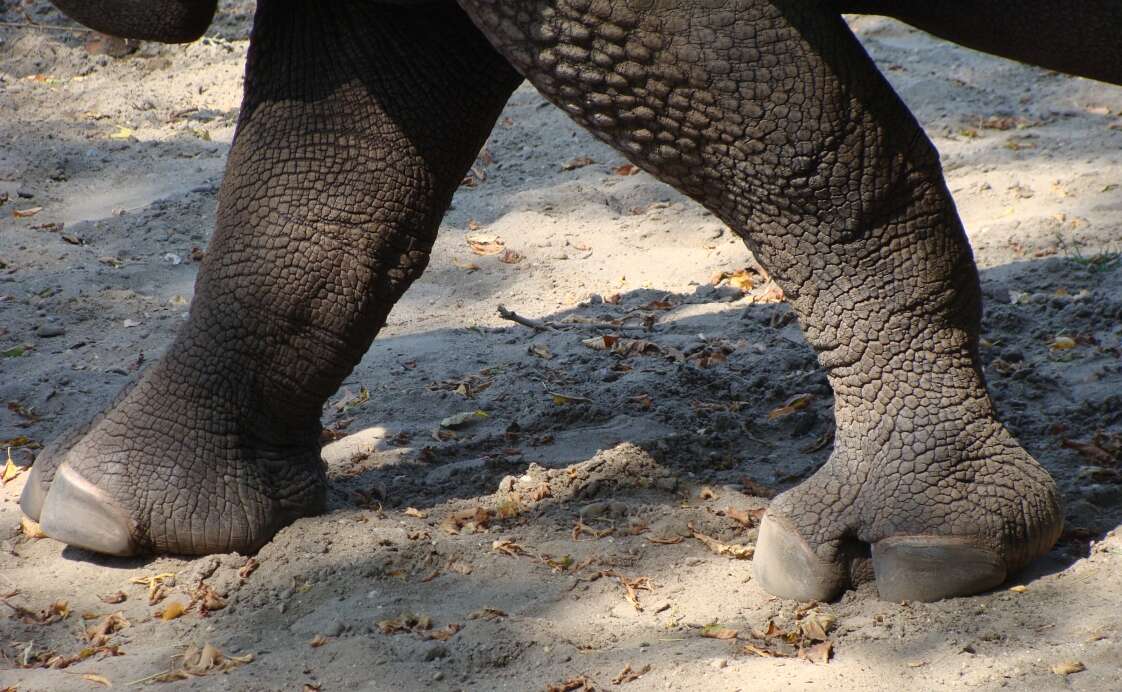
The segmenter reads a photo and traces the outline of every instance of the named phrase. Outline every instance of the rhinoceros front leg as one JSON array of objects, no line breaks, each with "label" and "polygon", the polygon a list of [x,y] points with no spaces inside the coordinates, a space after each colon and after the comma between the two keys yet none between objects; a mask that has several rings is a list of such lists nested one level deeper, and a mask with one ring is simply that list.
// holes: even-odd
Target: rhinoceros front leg
[{"label": "rhinoceros front leg", "polygon": [[508,97],[521,79],[454,4],[409,9],[367,3],[261,0],[251,40],[243,106],[220,195],[217,228],[199,276],[190,317],[163,359],[72,444],[57,444],[37,461],[21,503],[48,535],[73,545],[112,554],[154,551],[192,554],[255,550],[292,519],[322,511],[326,486],[318,443],[322,404],[361,358],[396,300],[425,267],[440,219]]},{"label": "rhinoceros front leg", "polygon": [[1050,548],[1060,533],[1062,517],[1053,481],[994,417],[977,354],[980,308],[978,277],[968,243],[943,180],[936,150],[837,15],[815,0],[524,0],[458,0],[496,47],[552,101],[640,166],[703,203],[738,231],[784,289],[834,388],[837,429],[832,457],[811,479],[776,498],[762,522],[754,572],[766,591],[797,599],[830,599],[860,578],[870,557],[882,598],[930,600],[987,589]]}]

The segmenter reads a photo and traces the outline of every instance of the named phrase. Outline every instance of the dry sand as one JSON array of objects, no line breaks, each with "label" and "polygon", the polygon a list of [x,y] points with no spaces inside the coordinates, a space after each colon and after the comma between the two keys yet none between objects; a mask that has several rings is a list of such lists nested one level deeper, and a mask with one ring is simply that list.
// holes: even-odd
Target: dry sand
[{"label": "dry sand", "polygon": [[[512,99],[477,166],[479,181],[456,195],[428,271],[396,308],[377,342],[326,410],[332,512],[288,527],[256,556],[257,570],[242,579],[247,556],[110,560],[20,533],[17,501],[26,473],[0,488],[0,684],[26,690],[93,689],[101,676],[119,687],[182,666],[184,646],[208,644],[253,661],[172,685],[201,689],[535,690],[578,677],[607,690],[626,665],[644,674],[619,689],[1122,689],[1122,477],[1122,265],[1121,89],[1018,65],[952,46],[890,21],[861,17],[854,29],[935,140],[980,264],[987,303],[984,358],[997,406],[1015,434],[1056,476],[1066,499],[1068,532],[1049,556],[993,593],[930,604],[885,603],[869,587],[810,610],[770,597],[752,581],[748,562],[712,552],[688,527],[728,544],[751,545],[756,535],[739,521],[826,460],[833,421],[830,392],[788,309],[762,281],[748,293],[710,278],[753,265],[741,243],[710,214],[645,174],[618,175],[623,158],[582,132],[526,85]],[[34,446],[99,410],[166,347],[189,307],[197,261],[212,229],[216,194],[239,103],[250,6],[230,2],[206,39],[187,46],[144,45],[124,58],[89,53],[84,34],[0,26],[0,198],[0,375],[0,432],[18,465],[31,463]],[[780,649],[775,639],[752,637],[773,622],[784,631],[827,614],[836,619],[829,663],[752,655],[744,645]],[[623,335],[651,342],[646,352],[628,355],[590,348],[605,322],[629,317]],[[203,582],[227,605],[165,621],[157,614]],[[85,631],[119,610],[129,623],[93,654],[64,668],[44,668],[91,647]],[[498,235],[521,259],[473,255],[465,239],[473,232]],[[564,328],[541,334],[497,317],[498,304]],[[177,575],[164,601],[150,606],[147,587],[130,580],[166,572]],[[449,437],[435,433],[446,416],[479,409],[489,416]],[[813,396],[805,410],[769,422],[768,412],[798,393]],[[452,521],[479,508],[501,514],[451,534]],[[41,1],[24,4],[36,22],[67,23]],[[69,616],[40,625],[35,614],[65,600]],[[737,640],[702,637],[712,623],[738,632]],[[405,613],[432,621],[393,634]],[[1,19],[23,23],[24,11],[11,4]],[[1062,675],[1053,667],[1073,660],[1086,670]],[[128,600],[110,605],[98,597],[122,591]],[[1076,341],[1070,350],[1051,347],[1064,335]]]}]

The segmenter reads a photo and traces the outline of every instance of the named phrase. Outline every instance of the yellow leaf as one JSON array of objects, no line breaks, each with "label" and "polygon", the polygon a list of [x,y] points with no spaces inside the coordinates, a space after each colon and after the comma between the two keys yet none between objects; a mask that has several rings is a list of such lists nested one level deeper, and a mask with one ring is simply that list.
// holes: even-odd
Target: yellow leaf
[{"label": "yellow leaf", "polygon": [[427,513],[417,509],[413,507],[408,507],[402,512],[407,516],[423,519],[427,517]]},{"label": "yellow leaf", "polygon": [[1073,660],[1069,660],[1065,661],[1062,661],[1052,666],[1052,670],[1055,674],[1064,676],[1086,670],[1086,666],[1082,662]]},{"label": "yellow leaf", "polygon": [[1027,587],[1023,585],[1017,585],[1008,589],[1012,592],[1017,593],[1024,593],[1028,591]]},{"label": "yellow leaf", "polygon": [[799,394],[790,398],[780,406],[769,412],[767,419],[770,421],[789,415],[795,412],[806,408],[813,399],[813,395],[809,394]]},{"label": "yellow leaf", "polygon": [[22,473],[24,469],[14,464],[10,452],[10,447],[7,451],[7,460],[2,472],[0,475],[0,480],[5,485],[9,482],[17,477]]},{"label": "yellow leaf", "polygon": [[83,680],[85,680],[107,687],[112,687],[112,683],[107,677],[92,673],[86,673],[81,676]]},{"label": "yellow leaf", "polygon": [[184,605],[179,600],[174,600],[167,603],[160,616],[162,620],[169,621],[177,618],[183,615],[185,611]]},{"label": "yellow leaf", "polygon": [[1077,344],[1073,338],[1066,336],[1057,336],[1051,345],[1052,350],[1069,350],[1075,348]]},{"label": "yellow leaf", "polygon": [[21,532],[29,538],[36,539],[44,538],[46,535],[42,530],[39,524],[25,516],[21,516]]},{"label": "yellow leaf", "polygon": [[117,130],[109,135],[109,139],[123,140],[133,136],[134,132],[131,128],[119,126]]}]

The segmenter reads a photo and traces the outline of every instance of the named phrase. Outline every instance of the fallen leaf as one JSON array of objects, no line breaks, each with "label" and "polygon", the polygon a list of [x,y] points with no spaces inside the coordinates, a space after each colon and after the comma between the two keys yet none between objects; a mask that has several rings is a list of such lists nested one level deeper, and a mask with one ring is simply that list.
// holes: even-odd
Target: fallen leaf
[{"label": "fallen leaf", "polygon": [[175,573],[160,573],[162,574],[149,575],[131,578],[128,583],[144,585],[148,587],[148,597],[149,605],[153,605],[160,601],[160,587],[165,585],[172,586],[175,584]]},{"label": "fallen leaf", "polygon": [[454,429],[461,428],[478,422],[489,417],[487,412],[480,410],[465,412],[453,415],[442,419],[440,423],[440,427]]},{"label": "fallen leaf", "polygon": [[652,665],[648,664],[639,669],[635,670],[628,664],[611,682],[615,685],[620,685],[637,680],[652,669]]},{"label": "fallen leaf", "polygon": [[702,501],[717,499],[718,497],[716,493],[711,486],[702,486],[698,493],[698,499]]},{"label": "fallen leaf", "polygon": [[113,593],[100,595],[97,597],[103,602],[109,604],[118,604],[127,600],[127,595],[122,591],[118,591]]},{"label": "fallen leaf", "polygon": [[1054,664],[1051,669],[1055,674],[1064,676],[1084,671],[1086,670],[1086,666],[1082,662],[1074,660],[1066,660]]},{"label": "fallen leaf", "polygon": [[403,512],[406,516],[414,517],[421,519],[427,518],[428,514],[426,512],[422,511],[410,506],[406,508]]},{"label": "fallen leaf", "polygon": [[492,234],[487,234],[475,233],[470,235],[466,236],[466,241],[473,253],[483,256],[497,255],[505,250],[505,242],[499,236]]},{"label": "fallen leaf", "polygon": [[480,269],[480,266],[474,263],[470,262],[463,262],[457,259],[452,260],[453,265],[468,272],[476,271]]},{"label": "fallen leaf", "polygon": [[1051,350],[1069,350],[1074,348],[1077,346],[1077,342],[1073,338],[1066,336],[1056,336],[1050,346]]},{"label": "fallen leaf", "polygon": [[39,206],[21,209],[13,209],[13,216],[16,218],[28,218],[34,216],[42,211],[43,207]]},{"label": "fallen leaf", "polygon": [[735,629],[723,627],[714,622],[707,625],[702,628],[700,633],[702,637],[723,640],[728,640],[735,639],[739,632]]},{"label": "fallen leaf", "polygon": [[620,176],[630,176],[639,173],[641,169],[635,165],[630,163],[625,163],[613,169],[613,174]]},{"label": "fallen leaf", "polygon": [[827,664],[832,655],[832,643],[828,641],[824,641],[799,651],[799,657],[817,664]]},{"label": "fallen leaf", "polygon": [[836,625],[836,619],[833,615],[826,613],[814,612],[806,616],[799,624],[799,631],[803,636],[812,641],[818,641],[822,642],[828,640],[828,634]]},{"label": "fallen leaf", "polygon": [[780,406],[769,412],[767,419],[770,421],[789,415],[795,412],[806,408],[814,398],[812,394],[803,393],[793,396],[786,401]]},{"label": "fallen leaf", "polygon": [[499,539],[492,542],[492,550],[509,556],[514,557],[527,554],[524,548],[518,544],[506,539]]},{"label": "fallen leaf", "polygon": [[102,646],[106,645],[113,634],[130,626],[129,621],[125,619],[122,612],[120,611],[107,615],[95,626],[87,629],[86,634],[87,640],[94,646]]},{"label": "fallen leaf", "polygon": [[86,673],[81,675],[81,679],[107,687],[112,687],[112,683],[107,677],[93,673]]},{"label": "fallen leaf", "polygon": [[594,163],[594,160],[587,156],[579,156],[561,165],[561,169],[565,171],[569,171],[590,165]]},{"label": "fallen leaf", "polygon": [[520,262],[524,259],[524,256],[514,250],[506,249],[501,254],[499,257],[499,261],[506,264],[516,264]]},{"label": "fallen leaf", "polygon": [[1028,591],[1027,587],[1023,585],[1014,585],[1016,586],[1010,587],[1009,591],[1016,593],[1024,593]]},{"label": "fallen leaf", "polygon": [[680,543],[684,540],[682,536],[672,536],[660,537],[648,536],[647,539],[652,544],[671,545]]},{"label": "fallen leaf", "polygon": [[752,516],[749,512],[729,507],[725,511],[725,515],[745,527],[749,527],[753,525],[754,521]]},{"label": "fallen leaf", "polygon": [[158,614],[161,620],[168,621],[175,619],[183,615],[186,611],[186,607],[181,600],[176,599],[174,600],[169,600]]},{"label": "fallen leaf", "polygon": [[545,360],[551,360],[554,356],[554,355],[545,344],[531,344],[528,349],[528,352],[532,355],[536,356]]},{"label": "fallen leaf", "polygon": [[244,565],[238,570],[238,575],[241,580],[247,580],[260,565],[260,563],[255,558],[251,557],[246,560]]},{"label": "fallen leaf", "polygon": [[25,469],[15,464],[11,456],[10,448],[6,450],[7,457],[5,465],[2,472],[0,472],[0,482],[4,485],[18,477]]},{"label": "fallen leaf", "polygon": [[21,515],[20,526],[20,530],[27,538],[36,540],[46,537],[46,535],[42,530],[38,523],[25,516]]},{"label": "fallen leaf", "polygon": [[462,625],[451,623],[442,628],[434,629],[422,635],[424,639],[438,641],[447,641],[459,631],[462,629]]},{"label": "fallen leaf", "polygon": [[128,139],[134,135],[134,131],[130,128],[122,126],[118,126],[117,130],[108,135],[109,139],[120,140]]},{"label": "fallen leaf", "polygon": [[567,679],[560,683],[546,685],[546,692],[574,692],[578,690],[584,690],[587,692],[595,692],[595,685],[584,676],[575,676]]},{"label": "fallen leaf", "polygon": [[508,617],[507,613],[499,609],[487,607],[473,612],[467,616],[467,619],[472,620],[478,619],[491,620],[495,620]]},{"label": "fallen leaf", "polygon": [[440,527],[448,533],[454,535],[464,533],[474,533],[487,528],[493,515],[493,511],[480,507],[453,513],[447,517],[440,523]]},{"label": "fallen leaf", "polygon": [[317,634],[307,643],[313,648],[318,648],[322,646],[328,642],[328,638],[322,634]]},{"label": "fallen leaf", "polygon": [[725,555],[737,559],[750,559],[754,553],[754,547],[745,545],[726,544],[699,532],[690,524],[688,526],[694,538],[700,541],[713,552],[719,555]]}]

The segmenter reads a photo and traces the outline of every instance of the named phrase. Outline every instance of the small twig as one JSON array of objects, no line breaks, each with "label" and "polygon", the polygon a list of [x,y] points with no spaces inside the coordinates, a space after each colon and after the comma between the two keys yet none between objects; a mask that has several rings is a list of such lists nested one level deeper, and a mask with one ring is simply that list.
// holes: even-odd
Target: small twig
[{"label": "small twig", "polygon": [[517,323],[537,331],[559,331],[556,327],[548,323],[524,317],[508,309],[504,306],[500,304],[497,308],[499,316],[503,319]]},{"label": "small twig", "polygon": [[96,31],[87,27],[77,26],[72,27],[68,26],[43,24],[32,22],[18,22],[0,21],[0,26],[15,28],[21,28],[58,31],[65,31],[91,33],[96,33]]}]

